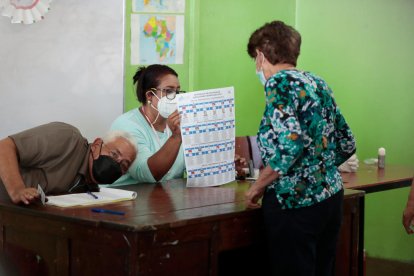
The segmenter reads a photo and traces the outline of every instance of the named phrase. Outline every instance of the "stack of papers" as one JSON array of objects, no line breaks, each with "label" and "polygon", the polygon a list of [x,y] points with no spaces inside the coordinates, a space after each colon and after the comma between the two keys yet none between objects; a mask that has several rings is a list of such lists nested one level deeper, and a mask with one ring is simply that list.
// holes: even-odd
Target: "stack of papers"
[{"label": "stack of papers", "polygon": [[100,188],[100,192],[86,193],[80,193],[63,195],[55,196],[48,196],[46,204],[61,207],[65,207],[82,206],[102,204],[135,199],[137,196],[136,192],[119,189],[109,188]]}]

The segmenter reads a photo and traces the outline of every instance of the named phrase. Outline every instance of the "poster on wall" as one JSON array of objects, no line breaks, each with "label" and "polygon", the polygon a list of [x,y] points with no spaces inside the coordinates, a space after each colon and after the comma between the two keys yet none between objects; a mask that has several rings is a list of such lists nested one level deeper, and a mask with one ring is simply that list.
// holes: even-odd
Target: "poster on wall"
[{"label": "poster on wall", "polygon": [[131,65],[146,64],[152,64],[156,63],[163,64],[183,64],[184,42],[184,15],[170,15],[148,14],[131,14]]},{"label": "poster on wall", "polygon": [[184,13],[185,9],[185,0],[132,0],[132,4],[133,12],[151,12],[160,13],[164,12],[169,13]]}]

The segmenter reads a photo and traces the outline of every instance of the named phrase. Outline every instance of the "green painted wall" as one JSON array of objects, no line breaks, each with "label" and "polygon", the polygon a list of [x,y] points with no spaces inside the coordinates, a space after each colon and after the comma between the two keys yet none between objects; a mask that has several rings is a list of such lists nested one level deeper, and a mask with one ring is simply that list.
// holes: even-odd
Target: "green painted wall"
[{"label": "green painted wall", "polygon": [[[357,153],[361,162],[368,157],[375,157],[379,147],[384,146],[387,151],[386,162],[396,164],[404,164],[414,166],[414,94],[411,90],[414,86],[414,72],[412,68],[414,61],[414,1],[408,0],[346,0],[315,0],[311,1],[297,0],[296,26],[302,34],[303,44],[299,66],[317,73],[324,77],[334,90],[335,97],[354,133],[357,139]],[[369,255],[393,259],[414,261],[414,238],[405,234],[401,223],[402,213],[408,194],[408,188],[366,195],[366,204],[365,247]]]},{"label": "green painted wall", "polygon": [[[303,36],[302,50],[298,66],[316,73],[325,78],[334,90],[335,97],[357,138],[359,160],[376,156],[377,149],[382,146],[387,149],[387,163],[414,165],[414,107],[414,93],[409,90],[414,84],[414,74],[411,67],[414,62],[414,15],[414,0],[311,0],[262,0],[258,1],[244,0],[187,0],[186,15],[186,25],[185,60],[183,65],[173,65],[179,74],[182,88],[189,91],[229,86],[235,86],[236,104],[236,136],[256,134],[264,103],[261,85],[256,77],[254,64],[246,52],[246,45],[251,32],[266,22],[277,19],[296,26]],[[414,261],[414,239],[403,231],[401,221],[402,211],[408,195],[408,188],[366,195],[365,247],[369,255],[393,259]],[[131,79],[137,66],[129,66],[129,53],[131,1],[126,1],[126,64],[125,111],[137,106]]]},{"label": "green painted wall", "polygon": [[414,110],[411,106],[414,102],[414,94],[410,91],[414,84],[414,74],[411,67],[414,62],[414,15],[414,1],[410,0],[346,0],[316,0],[312,1],[298,0],[297,27],[303,34],[303,45],[300,65],[306,69],[314,70],[326,78],[334,89],[335,96],[358,139],[358,153],[361,159],[376,156],[377,149],[382,146],[387,149],[387,162],[392,163],[414,164]]},{"label": "green painted wall", "polygon": [[247,43],[251,33],[265,22],[278,18],[294,25],[295,15],[295,1],[287,0],[264,0],[260,1],[238,0],[210,0],[208,1],[200,1],[199,14],[199,34],[198,47],[196,55],[197,59],[195,89],[202,89],[231,86],[235,86],[236,124],[236,135],[240,136],[256,134],[264,106],[264,100],[263,89],[255,74],[255,63],[247,54]]}]

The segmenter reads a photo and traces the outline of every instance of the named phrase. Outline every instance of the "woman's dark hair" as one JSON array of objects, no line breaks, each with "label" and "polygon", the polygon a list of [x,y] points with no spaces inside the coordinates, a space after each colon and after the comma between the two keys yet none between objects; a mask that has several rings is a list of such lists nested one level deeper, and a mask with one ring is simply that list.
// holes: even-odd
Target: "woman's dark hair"
[{"label": "woman's dark hair", "polygon": [[298,57],[300,53],[301,37],[298,31],[281,21],[272,21],[274,22],[267,23],[258,29],[254,31],[250,37],[247,47],[247,51],[250,57],[256,58],[256,49],[262,52],[270,63],[274,65],[280,63],[288,63],[296,66]]},{"label": "woman's dark hair", "polygon": [[146,104],[146,92],[152,88],[157,88],[161,80],[164,76],[169,74],[174,75],[178,78],[178,74],[171,68],[165,65],[158,64],[154,64],[147,67],[143,66],[138,68],[138,69],[133,77],[133,82],[136,87],[136,94],[137,98],[140,103]]}]

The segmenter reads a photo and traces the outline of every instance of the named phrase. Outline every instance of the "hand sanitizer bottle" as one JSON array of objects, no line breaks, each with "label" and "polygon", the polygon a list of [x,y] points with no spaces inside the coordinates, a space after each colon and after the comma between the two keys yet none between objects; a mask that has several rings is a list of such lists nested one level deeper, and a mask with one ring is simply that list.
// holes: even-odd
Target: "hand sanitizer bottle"
[{"label": "hand sanitizer bottle", "polygon": [[385,167],[385,156],[386,152],[384,147],[383,149],[382,147],[378,149],[378,168],[380,169],[384,169]]}]

